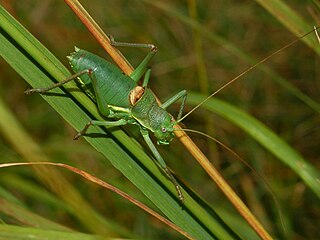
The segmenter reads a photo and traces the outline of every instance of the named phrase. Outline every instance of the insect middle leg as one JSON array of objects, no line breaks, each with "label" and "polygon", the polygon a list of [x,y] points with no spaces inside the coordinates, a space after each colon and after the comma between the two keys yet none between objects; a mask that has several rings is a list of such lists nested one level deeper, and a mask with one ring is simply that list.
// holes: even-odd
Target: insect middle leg
[{"label": "insect middle leg", "polygon": [[92,120],[87,123],[83,129],[74,136],[74,140],[76,140],[83,135],[84,135],[90,126],[112,126],[117,127],[115,126],[120,126],[128,124],[128,121],[124,119],[121,119],[117,121],[104,121]]}]

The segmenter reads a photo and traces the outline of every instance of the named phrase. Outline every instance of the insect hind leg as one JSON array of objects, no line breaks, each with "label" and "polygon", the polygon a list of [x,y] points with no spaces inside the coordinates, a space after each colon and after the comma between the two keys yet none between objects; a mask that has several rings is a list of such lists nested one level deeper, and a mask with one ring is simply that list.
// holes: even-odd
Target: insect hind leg
[{"label": "insect hind leg", "polygon": [[157,51],[157,47],[155,45],[151,44],[137,43],[119,42],[115,41],[113,37],[109,35],[110,43],[112,46],[116,46],[116,47],[120,46],[127,47],[148,48],[150,49],[150,51],[147,55],[138,66],[130,75],[131,78],[136,82],[138,82],[146,71],[148,67],[148,64]]}]

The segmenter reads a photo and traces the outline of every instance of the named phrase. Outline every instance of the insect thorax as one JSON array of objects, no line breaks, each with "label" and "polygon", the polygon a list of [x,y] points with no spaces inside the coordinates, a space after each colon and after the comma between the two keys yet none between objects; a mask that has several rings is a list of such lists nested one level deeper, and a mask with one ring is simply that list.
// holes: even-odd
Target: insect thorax
[{"label": "insect thorax", "polygon": [[158,140],[158,143],[165,144],[171,141],[174,136],[173,131],[173,125],[172,116],[164,109],[159,106],[154,95],[150,89],[145,89],[143,96],[138,100],[132,108],[131,112],[133,117],[144,127],[153,132]]}]

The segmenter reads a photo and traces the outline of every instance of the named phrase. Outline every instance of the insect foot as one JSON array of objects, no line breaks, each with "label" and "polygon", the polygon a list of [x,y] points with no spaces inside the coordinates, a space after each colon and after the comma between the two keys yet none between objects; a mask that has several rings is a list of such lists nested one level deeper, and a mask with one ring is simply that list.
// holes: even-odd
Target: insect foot
[{"label": "insect foot", "polygon": [[83,129],[74,136],[73,140],[77,140],[82,136],[84,135],[82,134],[86,134],[85,133],[90,126],[92,125],[93,121],[91,121],[93,120],[89,121]]},{"label": "insect foot", "polygon": [[182,204],[184,201],[184,197],[182,193],[181,188],[177,181],[169,169],[165,167],[164,170],[167,175],[170,179],[174,185],[176,189],[178,196],[179,199]]},{"label": "insect foot", "polygon": [[181,203],[185,202],[184,201],[184,197],[181,190],[179,185],[177,185],[175,186],[178,193],[178,197]]},{"label": "insect foot", "polygon": [[77,140],[82,136],[81,132],[78,132],[73,138],[73,140]]},{"label": "insect foot", "polygon": [[42,93],[41,89],[26,89],[28,90],[24,91],[24,94],[29,95],[35,93]]}]

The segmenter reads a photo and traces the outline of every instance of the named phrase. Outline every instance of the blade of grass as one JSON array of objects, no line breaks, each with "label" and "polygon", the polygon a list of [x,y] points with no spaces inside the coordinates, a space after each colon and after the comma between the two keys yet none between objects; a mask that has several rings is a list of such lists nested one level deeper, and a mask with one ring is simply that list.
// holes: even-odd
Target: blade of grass
[{"label": "blade of grass", "polygon": [[2,186],[0,186],[0,197],[9,201],[13,203],[18,204],[21,206],[23,206],[24,205],[22,201],[18,200],[18,198],[16,197]]},{"label": "blade of grass", "polygon": [[[63,211],[67,211],[71,214],[74,214],[73,211],[74,208],[70,207],[67,203],[63,201],[59,198],[55,196],[45,188],[32,181],[27,177],[22,177],[17,174],[8,174],[3,171],[0,175],[2,185],[9,189],[14,189],[18,192],[32,199],[35,199],[45,205],[49,205],[57,209],[61,209]],[[68,191],[65,187],[65,192]]]},{"label": "blade of grass", "polygon": [[60,230],[45,230],[37,228],[31,227],[23,227],[10,225],[6,225],[2,224],[4,225],[0,225],[0,239],[3,240],[8,239],[13,240],[17,239],[18,240],[43,239],[50,240],[57,240],[55,239],[64,240],[101,240],[106,239],[106,238],[102,236],[79,233],[67,232],[63,230],[59,229]]},{"label": "blade of grass", "polygon": [[[71,229],[54,222],[46,219],[27,210],[19,205],[13,203],[8,201],[8,200],[0,198],[0,212],[1,212],[9,216],[10,216],[16,220],[29,226],[37,226],[44,229],[53,230],[65,231],[67,232],[72,231]],[[0,224],[0,229],[2,225],[4,224]]]}]

